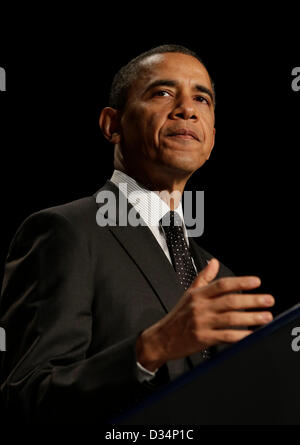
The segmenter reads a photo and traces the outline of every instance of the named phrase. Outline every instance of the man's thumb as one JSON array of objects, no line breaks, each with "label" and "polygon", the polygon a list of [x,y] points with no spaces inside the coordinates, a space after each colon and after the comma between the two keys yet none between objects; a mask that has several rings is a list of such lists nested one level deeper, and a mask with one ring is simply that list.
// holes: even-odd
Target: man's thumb
[{"label": "man's thumb", "polygon": [[190,288],[203,287],[210,283],[216,276],[219,270],[219,262],[216,258],[212,258],[207,265],[197,276],[194,280],[190,287]]}]

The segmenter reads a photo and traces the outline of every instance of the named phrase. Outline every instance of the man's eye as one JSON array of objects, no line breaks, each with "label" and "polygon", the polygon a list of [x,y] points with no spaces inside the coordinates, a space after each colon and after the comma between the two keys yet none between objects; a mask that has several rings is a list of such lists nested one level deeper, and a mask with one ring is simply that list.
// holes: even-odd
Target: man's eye
[{"label": "man's eye", "polygon": [[209,104],[209,102],[205,97],[201,96],[197,96],[196,99],[197,101],[202,102],[207,102],[205,103]]},{"label": "man's eye", "polygon": [[167,93],[168,96],[169,94],[170,93],[165,90],[158,90],[160,91],[156,91],[154,94],[156,97],[156,95],[164,97]]}]

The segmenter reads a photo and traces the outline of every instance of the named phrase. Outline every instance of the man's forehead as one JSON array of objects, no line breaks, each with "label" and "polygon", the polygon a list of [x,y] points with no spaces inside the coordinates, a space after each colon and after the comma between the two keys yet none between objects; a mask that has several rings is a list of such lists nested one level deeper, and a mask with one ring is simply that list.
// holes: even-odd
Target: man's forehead
[{"label": "man's forehead", "polygon": [[140,66],[147,69],[148,68],[154,67],[161,63],[165,61],[166,57],[167,55],[168,57],[168,53],[163,53],[159,54],[154,54],[147,57],[140,62]]},{"label": "man's forehead", "polygon": [[159,76],[162,73],[168,72],[173,77],[179,76],[182,77],[195,77],[195,82],[198,77],[206,78],[210,84],[209,74],[203,64],[196,58],[190,55],[178,53],[162,53],[151,55],[140,62],[141,69],[138,77],[142,80],[146,81],[153,77]]}]

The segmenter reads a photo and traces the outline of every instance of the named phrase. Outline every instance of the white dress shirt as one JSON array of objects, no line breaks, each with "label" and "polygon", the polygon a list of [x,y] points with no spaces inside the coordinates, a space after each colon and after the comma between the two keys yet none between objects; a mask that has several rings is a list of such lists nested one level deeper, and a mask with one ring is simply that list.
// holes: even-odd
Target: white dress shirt
[{"label": "white dress shirt", "polygon": [[[140,216],[152,232],[155,238],[172,265],[172,262],[164,234],[163,230],[159,223],[160,219],[170,211],[170,208],[165,201],[163,201],[159,195],[153,191],[147,189],[123,172],[115,169],[110,180],[116,185],[130,203],[140,215]],[[141,364],[137,362],[138,370],[138,378],[140,382],[152,379],[155,375],[157,370],[152,372],[144,368]],[[183,221],[182,225],[185,239],[189,246],[189,242],[183,216],[182,205],[180,200],[177,208],[175,209]],[[120,189],[120,184],[126,184],[126,188],[122,186]],[[138,192],[138,194],[130,195],[134,192]],[[197,270],[193,261],[196,272]]]}]

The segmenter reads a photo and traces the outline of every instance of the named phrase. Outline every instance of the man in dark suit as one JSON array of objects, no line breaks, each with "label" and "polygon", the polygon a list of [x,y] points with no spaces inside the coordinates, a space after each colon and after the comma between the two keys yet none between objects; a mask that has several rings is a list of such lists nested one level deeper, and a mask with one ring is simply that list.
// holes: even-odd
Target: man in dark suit
[{"label": "man in dark suit", "polygon": [[[104,135],[115,147],[114,175],[95,195],[64,205],[40,211],[28,217],[16,233],[8,252],[0,306],[0,319],[7,332],[7,349],[1,356],[1,390],[10,417],[39,422],[70,421],[104,421],[142,399],[154,390],[212,356],[221,345],[236,342],[252,332],[247,326],[262,325],[273,318],[267,309],[274,304],[273,296],[240,292],[257,288],[260,284],[258,277],[236,277],[187,235],[180,199],[188,179],[208,159],[214,144],[214,89],[209,75],[197,55],[181,46],[162,46],[149,51],[134,59],[115,76],[110,95],[110,106],[102,110],[99,123]],[[131,221],[139,219],[142,224],[124,224],[119,221],[130,214]],[[260,312],[243,310],[260,307]],[[170,224],[163,224],[167,214]],[[112,198],[108,205],[103,198]]]}]

